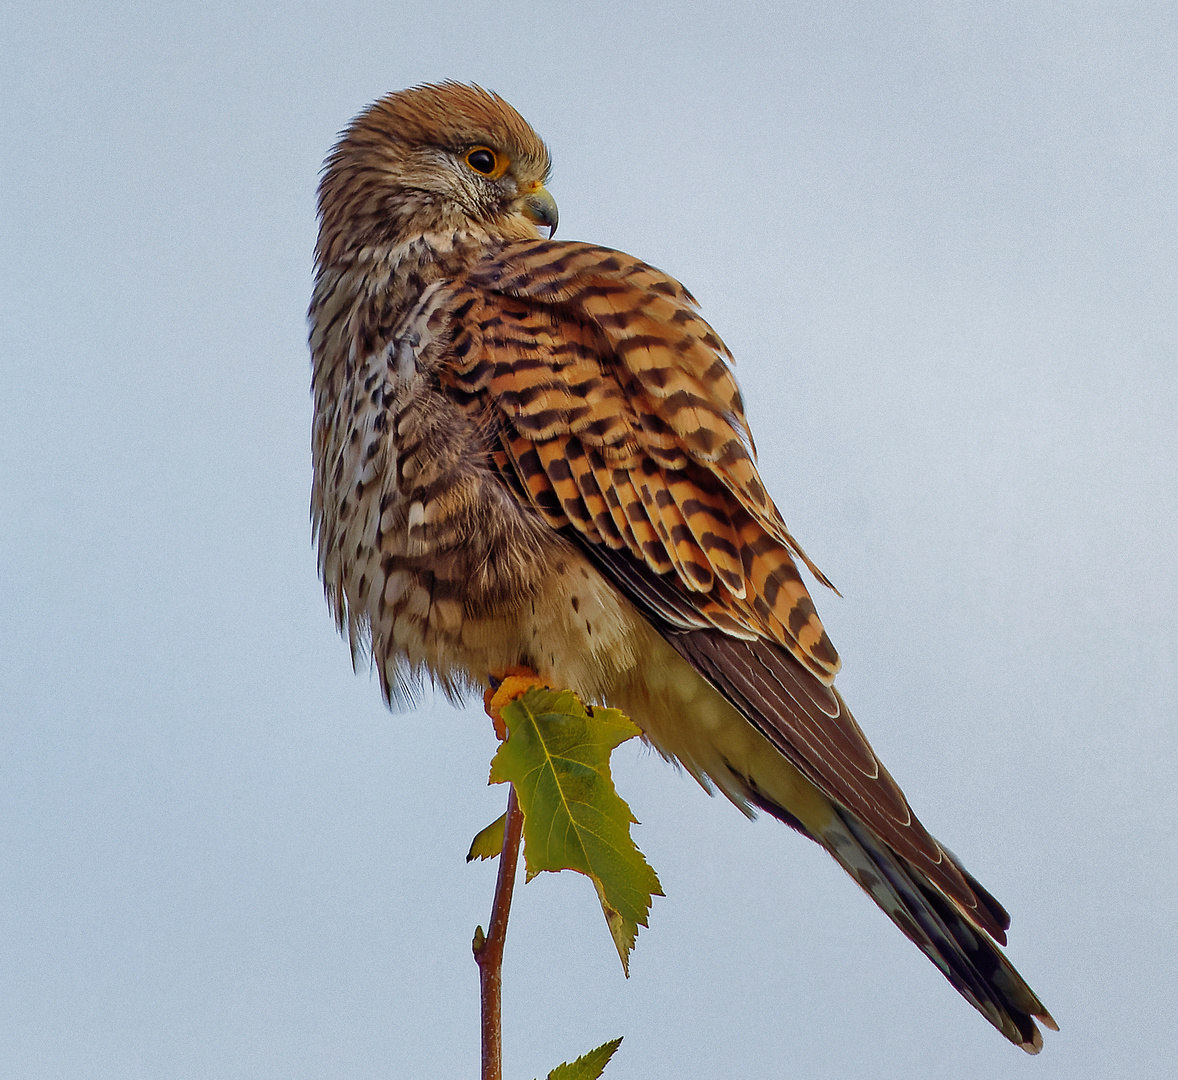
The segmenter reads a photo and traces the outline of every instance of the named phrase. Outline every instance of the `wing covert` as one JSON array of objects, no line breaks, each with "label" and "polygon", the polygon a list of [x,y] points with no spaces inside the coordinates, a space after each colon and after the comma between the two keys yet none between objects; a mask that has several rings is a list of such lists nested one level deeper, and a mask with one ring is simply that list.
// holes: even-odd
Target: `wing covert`
[{"label": "wing covert", "polygon": [[449,311],[451,344],[442,375],[457,398],[477,407],[490,403],[499,415],[502,432],[497,460],[510,469],[530,502],[554,530],[570,524],[591,543],[627,550],[657,574],[673,575],[685,600],[708,624],[748,640],[764,636],[785,646],[822,681],[830,682],[839,664],[793,559],[798,556],[828,585],[791,536],[758,477],[752,440],[726,346],[697,312],[695,301],[682,285],[648,265],[610,249],[582,243],[527,241],[509,244],[474,265],[454,286]]}]

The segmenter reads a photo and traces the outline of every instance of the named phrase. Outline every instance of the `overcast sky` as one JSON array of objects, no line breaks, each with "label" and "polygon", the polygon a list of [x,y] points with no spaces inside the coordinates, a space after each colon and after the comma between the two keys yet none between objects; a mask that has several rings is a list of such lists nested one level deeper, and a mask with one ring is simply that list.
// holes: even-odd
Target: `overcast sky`
[{"label": "overcast sky", "polygon": [[502,811],[504,789],[484,786],[495,740],[485,716],[429,697],[416,713],[390,715],[366,670],[354,675],[324,605],[309,539],[309,362],[305,343],[317,172],[337,133],[363,105],[391,89],[447,78],[477,81],[510,99],[551,145],[562,236],[620,247],[682,279],[736,355],[766,478],[795,534],[844,594],[815,596],[845,663],[839,686],[924,821],[1013,912],[1010,954],[1063,1027],[1034,1061],[1003,1041],[820,850],[771,820],[752,823],[634,743],[617,752],[615,777],[643,824],[634,834],[664,883],[625,980],[588,881],[547,874],[518,890],[505,961],[505,1062],[511,1080],[527,1080],[611,1037],[626,1036],[606,1078],[1170,1078],[1178,1060],[1178,786],[1178,523],[1178,6],[1159,3],[851,3],[506,5],[481,3],[5,3],[0,21],[0,1072],[19,1080],[300,1080],[476,1076],[478,998],[470,936],[489,911],[495,864],[464,865],[470,837]]}]

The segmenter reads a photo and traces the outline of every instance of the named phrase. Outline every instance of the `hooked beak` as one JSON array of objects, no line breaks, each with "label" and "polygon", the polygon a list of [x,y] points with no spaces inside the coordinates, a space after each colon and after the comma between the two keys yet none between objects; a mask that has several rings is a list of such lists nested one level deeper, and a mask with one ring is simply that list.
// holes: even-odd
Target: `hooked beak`
[{"label": "hooked beak", "polygon": [[545,187],[537,183],[534,190],[524,196],[521,209],[523,216],[537,225],[543,225],[549,227],[549,238],[555,235],[558,223],[558,209],[555,200]]}]

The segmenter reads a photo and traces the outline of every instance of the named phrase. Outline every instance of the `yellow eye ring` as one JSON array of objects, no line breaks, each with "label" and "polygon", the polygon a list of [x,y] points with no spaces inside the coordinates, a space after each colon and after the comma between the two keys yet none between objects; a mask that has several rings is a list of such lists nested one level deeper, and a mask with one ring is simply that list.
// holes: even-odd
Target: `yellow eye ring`
[{"label": "yellow eye ring", "polygon": [[491,179],[498,179],[507,171],[508,161],[505,155],[500,154],[488,147],[481,145],[472,148],[465,153],[464,160],[468,167],[478,173]]}]

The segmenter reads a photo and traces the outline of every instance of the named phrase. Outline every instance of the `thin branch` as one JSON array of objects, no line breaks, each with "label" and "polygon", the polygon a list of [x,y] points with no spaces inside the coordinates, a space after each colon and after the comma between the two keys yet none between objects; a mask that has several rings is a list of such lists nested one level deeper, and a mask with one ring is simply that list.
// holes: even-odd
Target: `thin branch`
[{"label": "thin branch", "polygon": [[521,839],[523,816],[518,806],[514,786],[510,784],[504,831],[504,838],[488,933],[484,936],[481,926],[475,930],[473,952],[480,971],[482,1049],[482,1080],[502,1080],[501,995],[502,986],[501,973],[503,953]]}]

